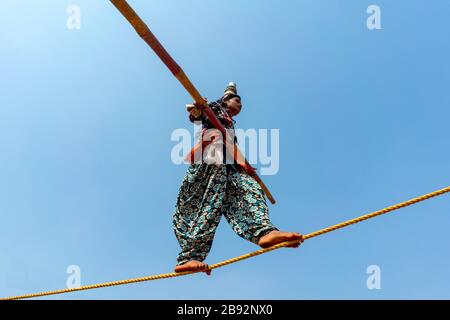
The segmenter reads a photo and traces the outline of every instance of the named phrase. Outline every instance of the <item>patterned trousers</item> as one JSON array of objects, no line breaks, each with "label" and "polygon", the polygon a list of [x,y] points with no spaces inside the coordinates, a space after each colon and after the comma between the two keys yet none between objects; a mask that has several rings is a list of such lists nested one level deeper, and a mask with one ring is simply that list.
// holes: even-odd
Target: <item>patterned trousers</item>
[{"label": "patterned trousers", "polygon": [[233,164],[219,165],[203,163],[199,164],[191,164],[187,171],[180,188],[173,216],[173,225],[176,237],[182,249],[177,258],[177,266],[192,260],[203,261],[210,252],[215,232],[223,214],[227,221],[239,236],[256,244],[262,236],[273,230],[279,230],[269,221],[268,210],[263,191],[257,182],[251,176],[239,170]]}]

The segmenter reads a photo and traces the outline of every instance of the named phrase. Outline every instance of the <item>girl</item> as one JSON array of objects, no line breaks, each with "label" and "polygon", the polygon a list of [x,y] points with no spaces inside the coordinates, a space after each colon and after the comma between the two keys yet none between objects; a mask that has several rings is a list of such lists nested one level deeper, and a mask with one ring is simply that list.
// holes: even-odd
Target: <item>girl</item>
[{"label": "girl", "polygon": [[[183,180],[179,191],[173,216],[173,225],[176,236],[182,251],[178,254],[175,272],[194,271],[204,271],[209,275],[211,271],[207,264],[203,262],[211,249],[215,232],[223,214],[236,233],[243,238],[265,248],[286,241],[299,241],[289,247],[298,247],[303,240],[302,234],[294,232],[281,232],[270,221],[264,193],[258,183],[235,163],[214,163],[203,161],[198,162],[198,150],[203,151],[207,145],[204,138],[206,131],[214,128],[206,116],[194,105],[189,105],[188,109],[190,122],[202,121],[202,139],[189,155],[191,163]],[[234,118],[242,109],[241,98],[237,94],[236,85],[231,82],[227,87],[222,98],[214,102],[208,104],[226,130],[234,132]]]}]

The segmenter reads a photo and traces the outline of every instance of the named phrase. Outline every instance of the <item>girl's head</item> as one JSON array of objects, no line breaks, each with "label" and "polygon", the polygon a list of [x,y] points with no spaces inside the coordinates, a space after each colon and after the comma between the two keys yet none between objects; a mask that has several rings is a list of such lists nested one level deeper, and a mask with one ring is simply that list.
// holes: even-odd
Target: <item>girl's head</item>
[{"label": "girl's head", "polygon": [[222,100],[225,105],[230,116],[234,116],[238,114],[241,110],[242,106],[240,97],[237,93],[237,88],[235,83],[234,82],[230,82],[226,88],[223,95]]},{"label": "girl's head", "polygon": [[235,115],[239,114],[242,108],[241,99],[239,95],[233,94],[234,95],[227,96],[223,101],[226,106],[226,108],[231,117],[235,116]]}]

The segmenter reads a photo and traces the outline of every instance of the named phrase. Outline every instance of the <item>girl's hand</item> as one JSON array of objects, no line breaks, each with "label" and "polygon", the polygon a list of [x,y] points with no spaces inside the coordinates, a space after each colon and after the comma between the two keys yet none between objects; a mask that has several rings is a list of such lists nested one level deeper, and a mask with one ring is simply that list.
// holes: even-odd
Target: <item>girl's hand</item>
[{"label": "girl's hand", "polygon": [[[200,117],[200,116],[202,113],[201,109],[198,107],[202,107],[200,106],[202,105],[195,102],[194,103],[190,105],[186,105],[187,110],[190,114],[192,117],[196,118]],[[207,98],[203,97],[203,98],[206,104],[208,102]]]}]

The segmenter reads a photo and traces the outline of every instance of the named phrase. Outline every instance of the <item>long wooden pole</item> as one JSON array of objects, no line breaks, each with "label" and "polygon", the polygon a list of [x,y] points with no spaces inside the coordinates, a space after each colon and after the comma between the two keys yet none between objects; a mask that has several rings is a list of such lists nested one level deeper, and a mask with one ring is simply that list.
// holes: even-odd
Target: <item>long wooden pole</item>
[{"label": "long wooden pole", "polygon": [[[229,134],[226,130],[192,83],[181,68],[164,48],[147,26],[127,2],[126,0],[110,0],[113,4],[129,22],[134,28],[139,35],[153,50],[192,97],[196,103],[217,129],[221,131],[222,135],[227,138],[226,141],[230,141]],[[257,174],[253,168],[248,162],[234,143],[232,153],[234,157],[235,161],[243,167],[246,172],[256,180],[263,190],[270,202],[274,204],[275,200],[266,186]]]}]

